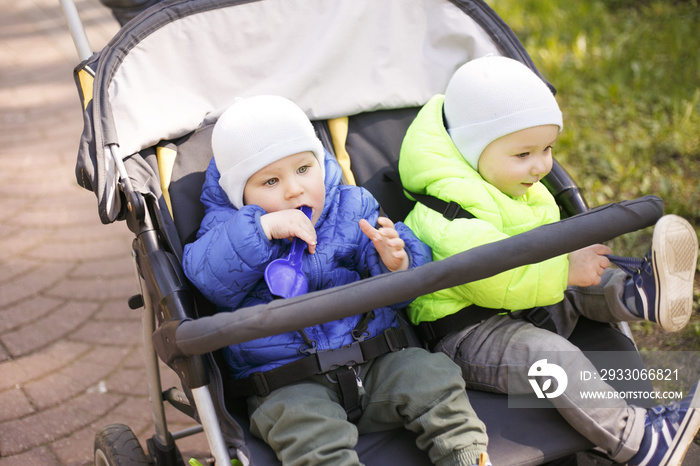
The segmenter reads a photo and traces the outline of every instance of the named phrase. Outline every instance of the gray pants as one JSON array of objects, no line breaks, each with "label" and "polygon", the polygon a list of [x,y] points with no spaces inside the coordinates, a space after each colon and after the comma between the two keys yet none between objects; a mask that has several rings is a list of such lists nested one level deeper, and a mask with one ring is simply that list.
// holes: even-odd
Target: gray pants
[{"label": "gray pants", "polygon": [[[533,389],[527,379],[528,369],[545,353],[551,357],[547,361],[567,368],[567,373],[578,374],[582,371],[597,372],[593,365],[579,349],[567,340],[581,315],[602,322],[640,321],[621,302],[626,275],[617,269],[607,269],[600,285],[585,288],[571,287],[567,290],[563,301],[548,308],[557,327],[558,333],[536,327],[528,322],[506,316],[495,316],[481,323],[445,337],[434,350],[444,352],[460,366],[468,388],[510,394],[533,394]],[[572,395],[584,391],[606,392],[615,390],[602,380],[590,380],[583,382],[575,377],[569,377],[568,387],[564,394],[549,400],[572,427],[609,455],[613,460],[624,463],[637,452],[644,432],[645,409],[628,405],[623,399],[605,401],[605,407],[589,407]]]},{"label": "gray pants", "polygon": [[323,375],[312,377],[302,382],[279,388],[266,397],[250,397],[248,403],[251,420],[251,432],[268,443],[285,466],[308,464],[341,466],[361,464],[354,448],[360,434],[393,429],[402,426],[418,434],[416,442],[419,448],[428,452],[431,462],[439,466],[476,464],[479,454],[488,448],[485,427],[473,410],[468,400],[459,368],[443,354],[431,353],[419,348],[409,348],[382,356],[362,366],[360,370],[364,393],[361,397],[362,415],[357,425],[350,423],[340,402],[337,385]]}]

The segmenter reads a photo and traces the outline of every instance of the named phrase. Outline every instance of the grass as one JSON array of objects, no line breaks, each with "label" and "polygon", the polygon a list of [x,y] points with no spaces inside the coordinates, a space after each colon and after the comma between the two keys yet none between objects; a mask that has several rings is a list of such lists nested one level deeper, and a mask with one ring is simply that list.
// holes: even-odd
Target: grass
[{"label": "grass", "polygon": [[[557,99],[564,114],[564,129],[555,148],[555,156],[575,177],[591,207],[652,194],[664,199],[665,212],[680,215],[689,220],[697,232],[700,227],[700,98],[700,40],[697,31],[700,20],[699,0],[611,0],[603,1],[535,0],[486,0],[515,32],[540,71],[557,89]],[[696,272],[694,304],[695,313],[687,327],[678,333],[668,333],[649,323],[630,325],[637,344],[641,349],[673,351],[700,351],[700,273]],[[616,254],[640,256],[649,248],[652,232],[650,228],[614,240],[610,244]]]}]

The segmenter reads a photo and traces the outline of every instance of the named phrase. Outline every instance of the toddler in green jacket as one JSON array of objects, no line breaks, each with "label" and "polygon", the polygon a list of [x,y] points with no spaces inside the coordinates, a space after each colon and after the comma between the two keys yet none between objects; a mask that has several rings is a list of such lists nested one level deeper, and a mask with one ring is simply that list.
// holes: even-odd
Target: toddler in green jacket
[{"label": "toddler in green jacket", "polygon": [[[693,284],[698,248],[697,236],[688,222],[672,214],[658,220],[649,253],[642,259],[616,258],[607,246],[598,244],[539,263],[520,267],[488,278],[417,298],[409,308],[409,316],[421,333],[432,336],[431,346],[451,357],[461,367],[468,388],[513,394],[533,394],[534,384],[528,379],[528,369],[541,363],[543,351],[550,357],[543,364],[564,366],[569,374],[596,373],[595,367],[578,348],[567,340],[581,315],[600,322],[650,320],[673,332],[686,325],[693,310]],[[450,220],[419,201],[404,222],[432,249],[435,261],[474,247],[493,242],[560,220],[559,206],[540,181],[552,168],[552,149],[563,126],[562,114],[550,89],[534,72],[520,62],[504,57],[490,56],[469,61],[455,72],[443,95],[436,95],[423,107],[408,130],[401,149],[398,171],[406,191],[454,202],[474,217]],[[623,398],[611,396],[609,402],[592,406],[577,397],[581,391],[611,392],[615,390],[602,380],[581,381],[569,376],[568,387],[549,386],[548,398],[570,425],[616,461],[633,465],[678,465],[700,426],[700,397],[695,386],[683,401],[646,410],[626,403]],[[612,260],[619,268],[608,268]]]}]

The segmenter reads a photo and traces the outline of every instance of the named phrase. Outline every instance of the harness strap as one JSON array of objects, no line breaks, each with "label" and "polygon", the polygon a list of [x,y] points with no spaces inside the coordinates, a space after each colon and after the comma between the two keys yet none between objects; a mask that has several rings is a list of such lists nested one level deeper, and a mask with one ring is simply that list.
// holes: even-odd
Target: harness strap
[{"label": "harness strap", "polygon": [[405,190],[408,194],[422,204],[438,212],[442,213],[443,217],[451,221],[457,218],[468,219],[474,219],[476,217],[468,211],[464,209],[457,203],[453,201],[448,202],[433,196],[424,194],[418,194]]},{"label": "harness strap", "polygon": [[[326,373],[344,366],[354,366],[362,364],[384,354],[397,351],[410,346],[405,332],[400,328],[388,328],[381,335],[359,342],[354,342],[349,345],[334,350],[318,351],[308,356],[268,371],[254,373],[249,377],[242,379],[229,379],[224,381],[225,392],[234,398],[247,397],[252,395],[265,396],[276,389],[312,376]],[[353,383],[357,389],[356,380],[353,376]]]},{"label": "harness strap", "polygon": [[[457,203],[453,201],[447,202],[431,195],[414,193],[408,190],[404,187],[404,191],[414,199],[424,205],[438,212],[442,213],[443,217],[451,221],[457,218],[471,219],[476,218],[473,214],[464,209]],[[398,162],[395,162],[392,170],[385,172],[384,176],[398,184],[399,186],[403,186],[400,177],[398,167]]]},{"label": "harness strap", "polygon": [[510,317],[516,319],[521,318],[531,323],[536,327],[545,329],[555,333],[557,333],[557,328],[555,323],[551,317],[551,313],[544,307],[536,307],[534,308],[512,312],[508,314]]},{"label": "harness strap", "polygon": [[347,415],[349,422],[356,424],[362,415],[362,409],[360,403],[360,396],[358,384],[358,377],[353,368],[345,367],[337,371],[335,375],[339,386],[342,403]]},{"label": "harness strap", "polygon": [[540,307],[519,311],[512,312],[501,309],[486,308],[476,305],[470,305],[451,315],[446,316],[432,322],[421,322],[416,327],[416,331],[420,339],[432,350],[439,341],[447,335],[472,325],[477,324],[495,315],[505,313],[510,317],[514,319],[522,318],[536,326],[556,333],[557,330],[549,312],[546,308]]}]

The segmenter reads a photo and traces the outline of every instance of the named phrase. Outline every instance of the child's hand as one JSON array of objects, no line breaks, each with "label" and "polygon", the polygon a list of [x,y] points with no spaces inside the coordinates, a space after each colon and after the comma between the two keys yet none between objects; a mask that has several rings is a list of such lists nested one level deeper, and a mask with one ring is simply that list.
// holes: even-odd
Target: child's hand
[{"label": "child's hand", "polygon": [[381,225],[381,229],[376,229],[369,224],[365,219],[360,220],[359,225],[363,233],[371,240],[379,254],[385,266],[391,271],[404,270],[408,268],[409,264],[408,256],[404,248],[405,244],[398,234],[392,221],[385,217],[380,217],[377,222]]},{"label": "child's hand", "polygon": [[595,244],[568,254],[569,264],[568,285],[585,287],[599,284],[604,271],[610,264],[610,260],[604,255],[612,254],[612,250],[607,246],[600,244]]},{"label": "child's hand", "polygon": [[308,244],[308,249],[309,253],[314,254],[316,245],[317,237],[315,229],[309,218],[299,209],[288,209],[265,214],[260,217],[262,227],[268,239],[290,239],[297,237],[304,241]]}]

